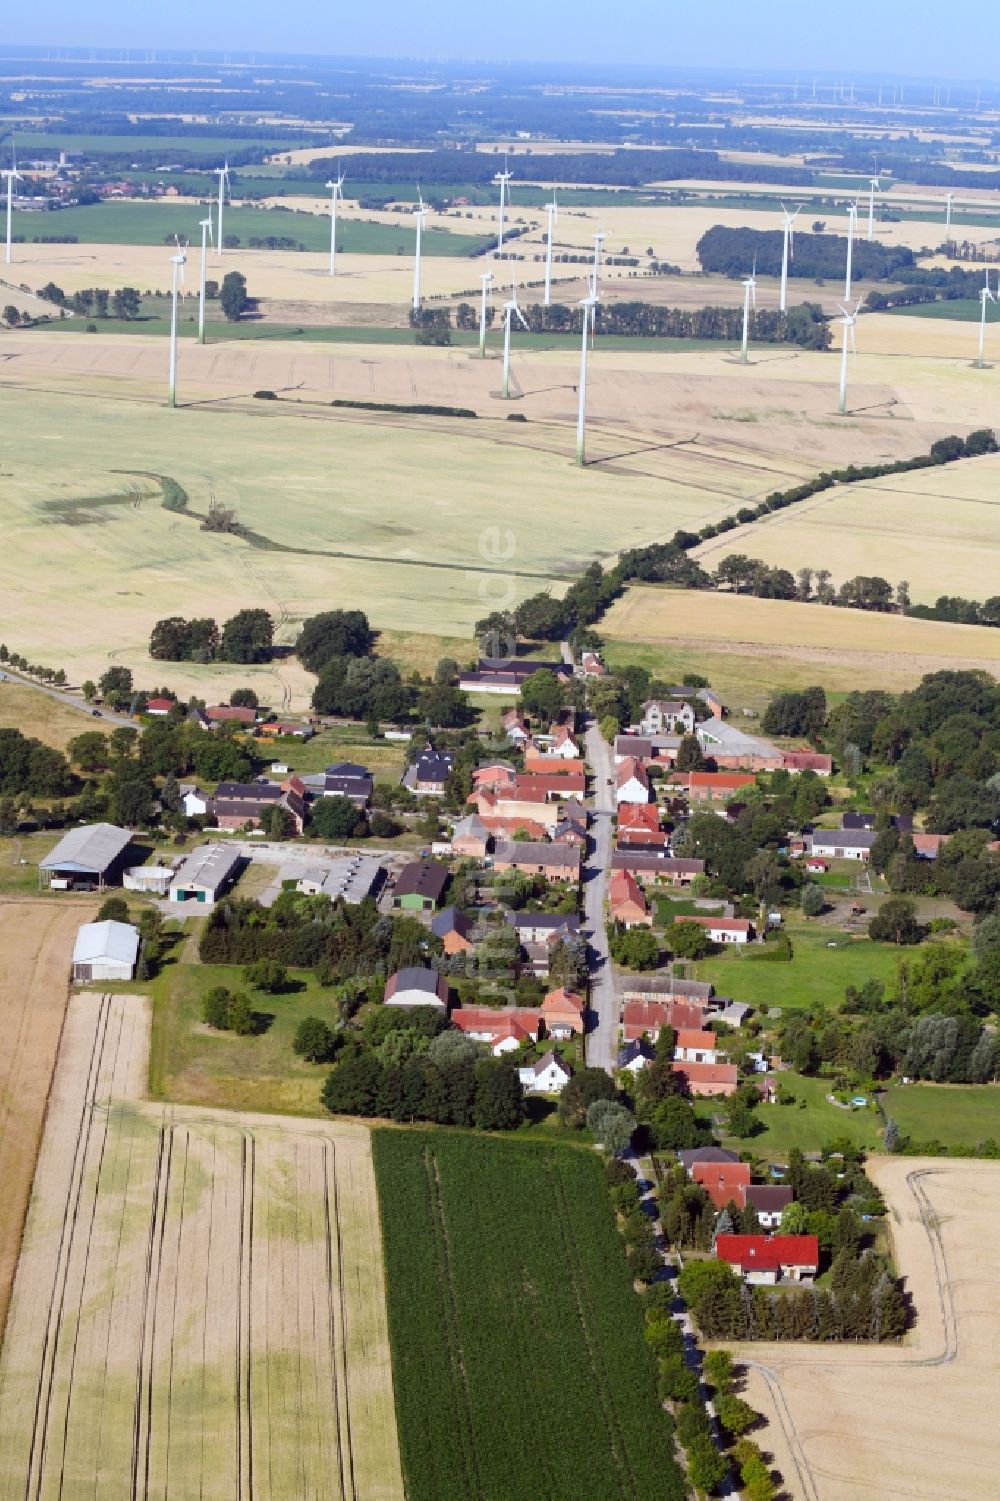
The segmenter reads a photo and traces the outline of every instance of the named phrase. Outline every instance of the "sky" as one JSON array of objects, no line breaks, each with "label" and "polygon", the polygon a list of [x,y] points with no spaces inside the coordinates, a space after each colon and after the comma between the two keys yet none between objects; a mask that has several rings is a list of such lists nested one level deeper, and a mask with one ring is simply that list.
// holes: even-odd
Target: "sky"
[{"label": "sky", "polygon": [[30,7],[7,6],[0,45],[40,43],[65,46],[186,47],[370,57],[445,58],[767,69],[812,75],[839,71],[901,77],[1000,79],[1000,66],[977,78],[976,68],[1000,56],[1000,9],[995,0],[965,0],[960,26],[950,26],[937,7],[899,0],[628,0],[620,7],[611,0],[515,0],[489,5],[467,0],[374,0],[346,5],[343,0],[298,0],[288,8],[259,0],[173,0],[159,7],[138,6],[131,0],[47,0],[43,15]]}]

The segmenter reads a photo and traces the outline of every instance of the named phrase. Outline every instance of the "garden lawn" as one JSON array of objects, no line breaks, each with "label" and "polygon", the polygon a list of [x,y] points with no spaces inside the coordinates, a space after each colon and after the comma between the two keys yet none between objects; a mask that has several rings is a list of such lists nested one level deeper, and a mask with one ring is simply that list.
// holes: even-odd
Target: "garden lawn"
[{"label": "garden lawn", "polygon": [[963,1146],[973,1147],[989,1138],[1000,1142],[1000,1087],[993,1085],[942,1085],[923,1083],[891,1087],[883,1094],[882,1101],[886,1116],[896,1121],[902,1136],[908,1136],[915,1142],[937,1142],[948,1148]]},{"label": "garden lawn", "polygon": [[782,1088],[796,1099],[792,1105],[760,1105],[754,1114],[766,1130],[750,1138],[724,1138],[724,1145],[733,1150],[752,1152],[776,1161],[784,1161],[791,1147],[800,1147],[804,1152],[817,1151],[836,1138],[845,1137],[862,1148],[876,1148],[880,1141],[880,1121],[873,1107],[853,1110],[830,1104],[826,1096],[832,1092],[831,1079],[807,1077],[787,1070],[780,1075]]},{"label": "garden lawn", "polygon": [[[872,978],[887,982],[894,978],[899,959],[905,952],[895,946],[875,943],[866,938],[851,938],[828,926],[805,927],[788,926],[793,948],[791,962],[774,962],[755,957],[761,950],[752,946],[747,953],[735,947],[718,956],[700,962],[697,966],[697,978],[710,981],[718,993],[760,1008],[806,1009],[821,1006],[839,1008],[843,1004],[845,988],[850,984],[859,987]],[[827,948],[828,942],[836,942],[837,948]]]},{"label": "garden lawn", "polygon": [[642,1314],[609,1205],[601,1162],[592,1152],[452,1132],[378,1130],[372,1140],[384,1243],[396,1407],[405,1487],[410,1501],[579,1501],[679,1501],[686,1493],[673,1458],[669,1420],[657,1400],[654,1361],[644,1342]]},{"label": "garden lawn", "polygon": [[[149,1086],[151,1097],[181,1103],[273,1113],[323,1115],[319,1094],[328,1066],[305,1063],[292,1052],[292,1041],[299,1022],[309,1015],[334,1023],[329,991],[319,986],[311,972],[291,972],[304,988],[286,995],[268,996],[245,985],[241,966],[201,965],[172,957],[151,984],[153,1007]],[[217,985],[247,992],[256,1011],[272,1019],[259,1035],[244,1038],[228,1032],[216,1032],[202,1024],[201,1002],[205,992]],[[174,956],[186,951],[180,946]]]}]

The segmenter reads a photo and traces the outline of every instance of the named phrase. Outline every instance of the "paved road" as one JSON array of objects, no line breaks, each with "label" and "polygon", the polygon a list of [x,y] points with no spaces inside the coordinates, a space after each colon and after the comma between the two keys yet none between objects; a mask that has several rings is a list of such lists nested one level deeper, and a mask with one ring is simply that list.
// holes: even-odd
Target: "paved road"
[{"label": "paved road", "polygon": [[596,1027],[587,1035],[587,1064],[610,1071],[616,1063],[618,1020],[613,974],[606,936],[605,908],[612,839],[613,793],[608,784],[613,774],[613,761],[611,750],[601,736],[596,724],[592,722],[585,733],[586,757],[595,780],[593,832],[595,847],[584,868],[584,896],[586,924],[591,934],[591,1009],[596,1015]]},{"label": "paved road", "polygon": [[107,708],[102,707],[96,716],[93,712],[93,706],[89,705],[81,698],[65,691],[38,683],[34,680],[4,666],[2,670],[8,680],[28,686],[66,706],[79,712],[82,716],[95,721],[93,728],[101,728],[103,724],[109,723],[113,725],[137,728],[135,722]]}]

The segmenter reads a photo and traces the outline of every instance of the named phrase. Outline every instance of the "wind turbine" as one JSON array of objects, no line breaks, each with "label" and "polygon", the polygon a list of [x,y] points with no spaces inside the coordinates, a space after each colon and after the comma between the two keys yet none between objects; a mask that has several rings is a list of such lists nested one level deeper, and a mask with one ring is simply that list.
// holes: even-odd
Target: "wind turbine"
[{"label": "wind turbine", "polygon": [[803,205],[798,205],[793,213],[789,213],[782,202],[783,220],[783,237],[782,262],[779,309],[786,312],[788,265],[794,254],[793,245],[793,224]]},{"label": "wind turbine", "polygon": [[548,217],[546,247],[546,258],[544,304],[547,307],[551,305],[551,281],[553,238],[553,228],[557,213],[557,206],[555,190],[553,190],[552,201],[545,206]]},{"label": "wind turbine", "polygon": [[493,181],[498,183],[500,188],[498,241],[497,246],[497,255],[501,254],[503,249],[504,223],[505,205],[509,200],[509,186],[512,175],[509,171],[507,157],[505,153],[504,166],[504,171],[495,175]]},{"label": "wind turbine", "polygon": [[952,216],[952,209],[955,196],[953,192],[949,192],[946,197],[946,237],[950,236]]},{"label": "wind turbine", "polygon": [[876,191],[880,191],[880,184],[876,168],[875,173],[869,180],[869,205],[867,238],[868,242],[872,242],[873,238],[874,222],[874,200]]},{"label": "wind turbine", "polygon": [[755,310],[756,304],[756,294],[755,261],[752,272],[743,282],[744,290],[744,302],[741,353],[740,364],[748,365],[748,341],[751,299]]},{"label": "wind turbine", "polygon": [[582,313],[582,339],[580,372],[578,388],[578,421],[577,428],[576,463],[582,467],[585,463],[586,394],[589,325],[596,319],[596,306],[598,298],[592,294],[580,302]]},{"label": "wind turbine", "polygon": [[981,310],[981,316],[979,340],[979,355],[977,365],[980,369],[985,368],[984,357],[986,318],[986,309],[987,301],[997,301],[996,297],[990,287],[989,274],[989,268],[985,270],[985,286],[980,290]]},{"label": "wind turbine", "polygon": [[852,351],[856,355],[856,342],[855,329],[858,313],[861,303],[860,298],[852,314],[842,305],[840,310],[842,315],[841,321],[843,329],[842,344],[842,354],[840,378],[839,411],[841,415],[846,415],[847,372],[848,340]]},{"label": "wind turbine", "polygon": [[413,210],[416,230],[416,238],[413,293],[412,304],[414,310],[419,310],[421,303],[421,258],[422,236],[426,214],[421,191],[418,185],[418,207]]},{"label": "wind turbine", "polygon": [[172,275],[172,301],[169,356],[168,403],[173,408],[176,404],[176,364],[177,342],[177,316],[179,289],[183,283],[186,258],[183,248],[175,235],[176,254],[171,257]]},{"label": "wind turbine", "polygon": [[223,216],[225,193],[229,191],[231,202],[231,189],[229,177],[228,157],[222,168],[214,170],[219,179],[218,194],[218,235],[216,245],[217,254],[221,257],[224,249],[223,238]]},{"label": "wind turbine", "polygon": [[488,305],[493,279],[493,273],[491,269],[479,275],[482,284],[479,335],[479,352],[481,358],[485,358],[486,347],[487,317]]},{"label": "wind turbine", "polygon": [[16,169],[16,156],[12,148],[12,168],[2,170],[7,179],[6,212],[6,264],[10,265],[12,258],[12,222],[13,188],[14,182],[22,179],[22,175]]},{"label": "wind turbine", "polygon": [[331,234],[329,272],[330,277],[335,276],[336,266],[336,244],[337,210],[338,201],[342,196],[342,191],[344,180],[344,174],[340,171],[337,178],[327,182],[326,186],[331,192]]},{"label": "wind turbine", "polygon": [[845,301],[849,301],[851,296],[852,270],[853,242],[856,235],[858,206],[856,202],[848,206],[848,217],[849,221],[845,284]]},{"label": "wind turbine", "polygon": [[512,279],[510,300],[504,304],[505,317],[504,332],[502,396],[505,400],[509,399],[510,351],[512,318],[516,316],[527,332],[529,326],[517,302],[517,291],[516,282]]},{"label": "wind turbine", "polygon": [[198,344],[204,344],[205,340],[206,269],[207,249],[207,240],[213,237],[213,222],[211,215],[199,222],[202,233],[201,248],[199,299]]}]

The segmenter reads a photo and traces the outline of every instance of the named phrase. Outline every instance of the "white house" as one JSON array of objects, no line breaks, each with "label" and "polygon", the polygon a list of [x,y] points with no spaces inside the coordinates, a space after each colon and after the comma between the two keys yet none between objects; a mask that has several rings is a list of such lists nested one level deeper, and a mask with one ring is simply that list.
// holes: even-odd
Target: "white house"
[{"label": "white house", "polygon": [[640,762],[632,758],[626,758],[618,765],[616,773],[616,804],[647,804],[650,800],[650,786],[645,771]]},{"label": "white house", "polygon": [[618,1052],[617,1065],[618,1070],[628,1071],[633,1077],[643,1070],[655,1055],[653,1049],[644,1040],[640,1039],[627,1044]]},{"label": "white house", "polygon": [[705,928],[712,942],[719,944],[745,944],[749,942],[752,934],[752,925],[748,920],[716,917],[704,917],[693,915],[683,915],[675,918],[675,922],[683,922],[694,923]]},{"label": "white house", "polygon": [[539,1094],[561,1093],[572,1076],[571,1070],[554,1051],[549,1051],[534,1064],[518,1070],[521,1083],[526,1093]]},{"label": "white house", "polygon": [[648,700],[642,706],[641,726],[644,734],[676,733],[689,734],[693,732],[696,720],[694,710],[691,704],[685,701]]},{"label": "white house", "polygon": [[207,814],[211,800],[209,795],[193,784],[182,784],[180,788],[180,796],[181,806],[187,818]]},{"label": "white house", "polygon": [[83,983],[99,980],[129,980],[133,978],[138,955],[139,939],[137,929],[130,924],[110,920],[85,924],[79,928],[72,957],[72,980]]},{"label": "white house", "polygon": [[718,1061],[717,1036],[712,1030],[680,1029],[676,1032],[674,1056],[675,1061],[714,1064]]},{"label": "white house", "polygon": [[820,857],[857,860],[862,861],[869,859],[872,846],[878,836],[874,830],[854,829],[821,830],[816,828],[811,837],[811,855]]}]

